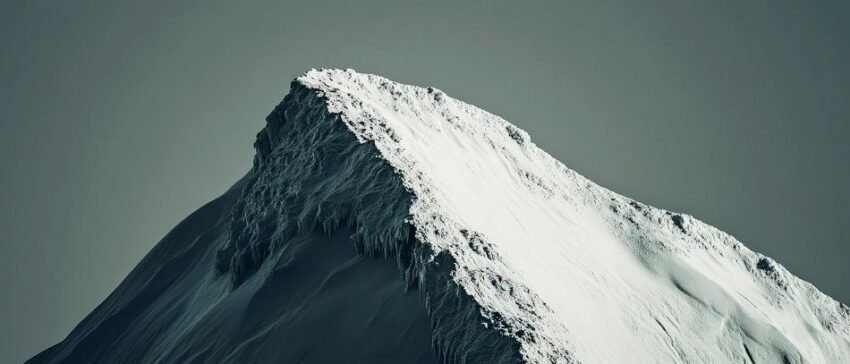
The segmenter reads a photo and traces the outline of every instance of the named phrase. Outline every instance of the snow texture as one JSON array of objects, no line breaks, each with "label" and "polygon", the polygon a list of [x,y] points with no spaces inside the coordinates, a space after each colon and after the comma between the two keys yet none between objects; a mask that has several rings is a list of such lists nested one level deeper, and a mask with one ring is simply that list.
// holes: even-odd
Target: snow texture
[{"label": "snow texture", "polygon": [[448,252],[455,264],[452,280],[479,305],[489,324],[518,342],[524,359],[531,362],[778,362],[850,362],[850,310],[796,277],[768,257],[752,252],[731,236],[688,216],[647,206],[604,189],[572,171],[533,144],[526,133],[498,117],[449,97],[437,89],[402,85],[377,76],[339,70],[311,70],[297,80],[319,94],[332,114],[337,114],[361,142],[373,142],[383,157],[400,175],[414,199],[410,209],[410,224],[416,227],[416,238],[436,254]]},{"label": "snow texture", "polygon": [[[850,309],[794,276],[772,259],[751,251],[732,237],[687,215],[653,208],[614,193],[575,173],[537,147],[525,132],[499,117],[452,98],[437,89],[411,86],[350,70],[311,70],[292,82],[289,94],[267,118],[267,125],[257,136],[254,168],[229,193],[195,214],[210,214],[209,222],[187,227],[185,220],[146,257],[119,288],[61,343],[32,358],[31,362],[281,362],[321,362],[345,359],[350,362],[713,363],[850,363]],[[400,274],[390,274],[381,261],[363,256],[392,258]],[[344,356],[332,357],[323,346],[350,348]],[[361,309],[374,308],[376,299],[386,309],[365,316]],[[326,338],[305,328],[328,328]],[[314,278],[322,282],[318,290],[307,289]],[[325,267],[304,273],[298,266]],[[327,283],[345,278],[345,285]]]}]

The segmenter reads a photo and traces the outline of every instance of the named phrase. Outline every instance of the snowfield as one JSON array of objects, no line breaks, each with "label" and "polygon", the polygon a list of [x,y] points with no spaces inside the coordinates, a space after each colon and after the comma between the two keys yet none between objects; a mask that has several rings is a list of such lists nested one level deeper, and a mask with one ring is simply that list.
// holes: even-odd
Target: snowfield
[{"label": "snowfield", "polygon": [[[297,80],[326,98],[329,111],[337,113],[362,142],[372,141],[401,176],[416,199],[411,208],[411,223],[417,227],[418,238],[438,251],[449,251],[459,264],[453,278],[480,304],[486,315],[499,315],[503,329],[521,343],[523,356],[531,362],[572,361],[592,363],[799,362],[832,363],[850,362],[850,311],[765,256],[752,252],[732,237],[687,215],[668,212],[641,204],[607,190],[573,172],[533,144],[526,133],[498,117],[445,95],[442,91],[398,84],[377,76],[338,70],[311,70]],[[487,247],[490,256],[480,254],[471,243]]]},{"label": "snowfield", "polygon": [[141,262],[113,294],[60,343],[33,358],[31,362],[433,362],[466,363],[527,362],[538,363],[850,363],[850,309],[797,278],[772,259],[751,251],[733,237],[690,216],[644,205],[592,183],[539,149],[525,132],[497,116],[447,96],[441,90],[398,84],[382,77],[345,70],[310,70],[292,82],[290,92],[267,118],[267,125],[257,136],[254,168],[229,191],[182,222]]}]

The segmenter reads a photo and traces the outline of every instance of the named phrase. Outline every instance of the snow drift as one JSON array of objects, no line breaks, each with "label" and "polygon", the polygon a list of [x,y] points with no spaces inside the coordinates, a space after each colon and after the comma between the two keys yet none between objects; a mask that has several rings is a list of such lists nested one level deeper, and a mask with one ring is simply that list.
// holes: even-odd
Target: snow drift
[{"label": "snow drift", "polygon": [[687,215],[657,209],[608,191],[570,170],[534,145],[526,133],[496,116],[449,97],[437,89],[398,84],[381,77],[344,70],[312,70],[293,81],[289,94],[267,119],[267,125],[258,135],[253,169],[226,194],[197,211],[165,237],[108,298],[62,341],[29,362],[351,362],[718,363],[850,363],[850,310],[793,275],[768,257],[752,252],[734,238]]}]

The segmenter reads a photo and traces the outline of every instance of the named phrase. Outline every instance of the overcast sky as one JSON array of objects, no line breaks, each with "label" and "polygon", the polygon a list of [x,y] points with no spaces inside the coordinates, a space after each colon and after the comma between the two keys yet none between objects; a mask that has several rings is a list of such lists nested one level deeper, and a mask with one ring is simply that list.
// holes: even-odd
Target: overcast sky
[{"label": "overcast sky", "polygon": [[665,2],[518,2],[468,1],[458,4],[347,1],[328,5],[279,1],[142,1],[34,1],[3,1],[0,10],[0,220],[0,362],[18,362],[59,341],[110,292],[151,247],[186,215],[226,190],[251,167],[253,135],[262,128],[264,117],[287,92],[289,81],[311,67],[350,67],[407,83],[434,87],[499,115],[527,130],[538,145],[587,177],[622,194],[659,207],[689,213],[738,237],[749,247],[770,256],[835,298],[850,303],[850,163],[850,38],[850,13],[847,5],[795,1]]}]

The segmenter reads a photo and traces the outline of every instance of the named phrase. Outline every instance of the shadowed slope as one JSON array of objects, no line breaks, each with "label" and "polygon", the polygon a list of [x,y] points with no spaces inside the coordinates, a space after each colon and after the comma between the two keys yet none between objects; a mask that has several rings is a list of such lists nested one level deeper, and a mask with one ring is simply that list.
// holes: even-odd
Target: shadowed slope
[{"label": "shadowed slope", "polygon": [[335,362],[434,363],[429,322],[416,290],[407,292],[394,262],[358,255],[348,238],[351,230],[343,229],[332,235],[305,233],[292,238],[286,249],[285,259],[279,259],[266,276],[256,276],[231,292],[229,280],[212,270],[215,253],[224,241],[231,206],[238,188],[195,212],[170,233],[139,265],[113,294],[90,315],[62,342],[31,359],[31,363],[82,363],[153,362],[176,363],[200,362],[267,363],[292,362]]}]

